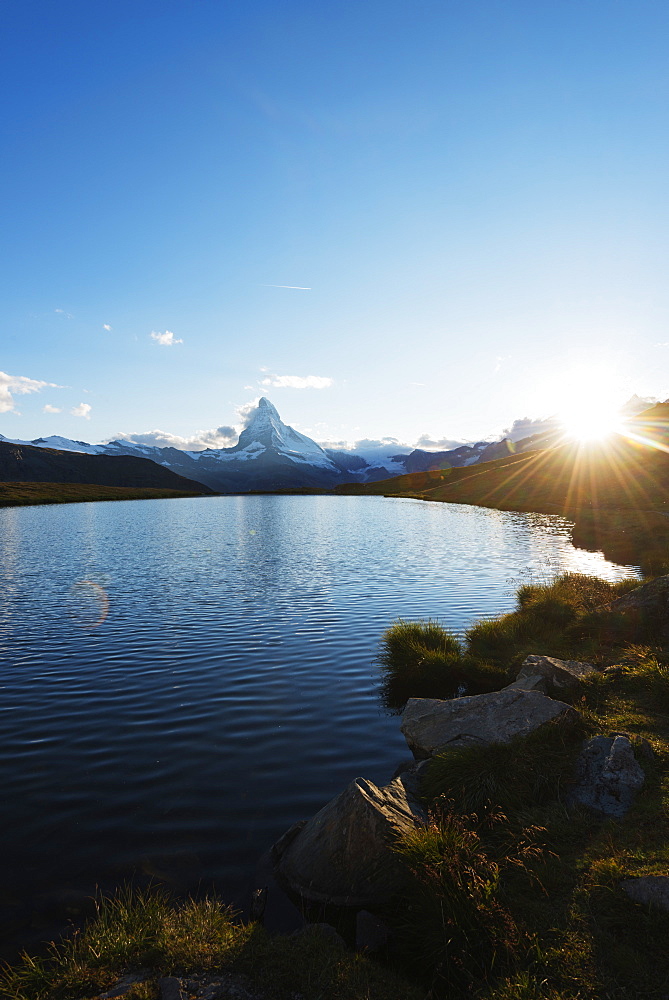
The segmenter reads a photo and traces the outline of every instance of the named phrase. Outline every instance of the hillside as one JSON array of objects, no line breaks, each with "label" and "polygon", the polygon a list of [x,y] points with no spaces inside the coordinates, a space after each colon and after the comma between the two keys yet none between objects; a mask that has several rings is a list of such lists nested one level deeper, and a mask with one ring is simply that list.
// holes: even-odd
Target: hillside
[{"label": "hillside", "polygon": [[209,494],[213,491],[202,484],[180,476],[148,459],[128,456],[92,455],[0,442],[0,482],[31,483],[88,484],[98,486],[169,490],[193,494]]},{"label": "hillside", "polygon": [[477,505],[504,510],[562,514],[574,520],[573,540],[580,547],[603,550],[606,557],[622,563],[643,565],[649,573],[669,566],[669,451],[667,444],[669,403],[655,406],[629,422],[626,435],[587,445],[571,443],[501,458],[469,467],[408,475],[370,484],[349,484],[335,488],[335,492],[359,495],[403,496],[435,501]]}]

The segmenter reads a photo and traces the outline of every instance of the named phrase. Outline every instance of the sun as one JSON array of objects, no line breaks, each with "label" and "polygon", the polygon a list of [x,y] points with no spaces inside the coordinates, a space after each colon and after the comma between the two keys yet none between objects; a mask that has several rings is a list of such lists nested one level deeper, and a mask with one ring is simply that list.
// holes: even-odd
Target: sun
[{"label": "sun", "polygon": [[564,381],[557,414],[566,438],[580,442],[601,442],[623,431],[623,417],[620,411],[621,402],[620,393],[614,379],[604,377],[601,369],[584,368],[571,373]]},{"label": "sun", "polygon": [[616,409],[609,409],[604,406],[589,403],[585,405],[579,405],[561,413],[560,418],[566,437],[581,442],[591,442],[602,441],[622,431],[622,418],[620,412]]}]

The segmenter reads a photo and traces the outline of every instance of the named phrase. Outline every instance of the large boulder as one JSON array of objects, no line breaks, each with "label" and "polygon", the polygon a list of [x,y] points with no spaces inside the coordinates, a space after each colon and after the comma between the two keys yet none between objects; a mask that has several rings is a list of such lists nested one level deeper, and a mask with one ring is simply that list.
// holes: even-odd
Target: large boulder
[{"label": "large boulder", "polygon": [[359,908],[372,908],[386,902],[400,890],[403,870],[389,846],[402,834],[413,830],[426,821],[425,812],[413,795],[412,780],[400,776],[381,789],[365,778],[357,778],[301,827],[278,841],[273,850],[278,881],[305,900]]},{"label": "large boulder", "polygon": [[643,619],[666,625],[669,618],[669,575],[664,575],[645,583],[612,602],[606,610],[638,616]]},{"label": "large boulder", "polygon": [[529,691],[518,688],[506,688],[500,691],[445,701],[433,699],[409,699],[403,715],[401,729],[414,756],[419,760],[428,758],[444,747],[460,746],[475,743],[508,743],[513,737],[528,735],[544,724],[559,717],[575,718],[577,714],[574,709],[537,691]]},{"label": "large boulder", "polygon": [[556,694],[571,692],[577,689],[583,679],[595,672],[597,668],[592,664],[578,661],[560,659],[553,657],[531,654],[526,657],[521,666],[516,683],[539,676],[545,678],[549,693]]},{"label": "large boulder", "polygon": [[669,876],[656,875],[658,876],[647,875],[623,880],[620,885],[623,891],[635,902],[669,912]]},{"label": "large boulder", "polygon": [[576,766],[576,784],[569,794],[569,803],[582,805],[608,816],[619,818],[626,814],[644,783],[645,777],[644,772],[634,756],[634,750],[628,737],[624,735],[605,736],[599,735],[590,739],[579,756]]}]

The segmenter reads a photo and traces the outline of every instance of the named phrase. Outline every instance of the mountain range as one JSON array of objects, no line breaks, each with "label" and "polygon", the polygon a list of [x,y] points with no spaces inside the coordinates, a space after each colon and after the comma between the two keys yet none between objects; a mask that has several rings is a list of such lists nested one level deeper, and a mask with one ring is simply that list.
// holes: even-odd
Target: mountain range
[{"label": "mountain range", "polygon": [[[9,440],[0,435],[0,441],[17,445],[97,456],[129,456],[149,460],[178,475],[222,493],[299,488],[329,488],[345,482],[367,483],[405,474],[445,468],[466,466],[508,454],[510,449],[523,450],[521,444],[482,441],[445,451],[433,452],[415,449],[407,454],[395,453],[391,446],[385,454],[375,451],[355,453],[333,449],[325,449],[311,439],[283,423],[274,405],[264,396],[251,413],[236,445],[230,448],[184,451],[171,447],[159,447],[117,439],[106,444],[94,444],[54,436],[26,441]],[[0,478],[7,478],[0,467]]]},{"label": "mountain range", "polygon": [[100,455],[48,448],[0,440],[0,482],[82,484],[112,487],[118,486],[146,489],[178,491],[182,493],[208,494],[213,491],[201,483],[189,480],[148,459],[127,455]]}]

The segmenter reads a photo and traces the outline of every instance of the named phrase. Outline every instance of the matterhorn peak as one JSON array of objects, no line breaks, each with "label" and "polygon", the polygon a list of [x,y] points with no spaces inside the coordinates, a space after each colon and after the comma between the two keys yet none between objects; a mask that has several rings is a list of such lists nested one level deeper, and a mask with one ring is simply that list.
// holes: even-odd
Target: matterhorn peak
[{"label": "matterhorn peak", "polygon": [[316,442],[283,423],[275,406],[265,397],[261,397],[255,409],[248,416],[246,426],[240,435],[237,445],[230,450],[230,454],[243,452],[249,455],[257,455],[263,451],[287,458],[295,462],[312,464],[334,471],[335,467],[322,448]]}]

